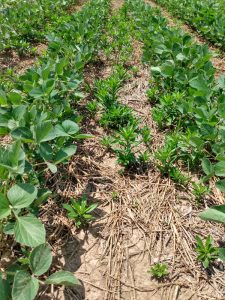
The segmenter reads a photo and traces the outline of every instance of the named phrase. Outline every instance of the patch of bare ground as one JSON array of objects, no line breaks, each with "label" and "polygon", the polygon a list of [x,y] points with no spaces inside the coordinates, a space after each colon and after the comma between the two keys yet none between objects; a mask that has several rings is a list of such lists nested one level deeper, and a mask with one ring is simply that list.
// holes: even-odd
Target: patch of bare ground
[{"label": "patch of bare ground", "polygon": [[38,57],[42,55],[47,49],[47,45],[45,44],[38,44],[36,47],[36,51],[35,55],[20,56],[16,51],[10,50],[0,54],[0,70],[4,72],[6,69],[11,68],[17,73],[20,74],[24,73],[27,69],[31,67],[36,62]]},{"label": "patch of bare ground", "polygon": [[[116,157],[102,147],[101,141],[104,131],[98,125],[97,119],[91,119],[85,109],[85,102],[94,99],[89,94],[81,105],[82,115],[86,116],[84,123],[84,130],[88,133],[93,134],[95,138],[84,141],[73,161],[54,176],[47,179],[52,188],[56,191],[59,197],[59,202],[48,202],[43,210],[42,218],[46,225],[48,233],[48,239],[54,250],[55,256],[54,270],[61,268],[74,272],[81,282],[80,287],[58,289],[53,287],[44,297],[41,292],[39,299],[118,300],[177,300],[224,299],[225,275],[219,269],[213,268],[207,272],[203,270],[196,259],[195,246],[195,236],[199,235],[204,237],[211,233],[217,243],[223,243],[224,227],[216,224],[205,223],[198,218],[199,209],[188,190],[184,190],[176,186],[167,178],[163,178],[157,169],[151,164],[144,173],[128,173],[120,176],[120,167],[116,162]],[[140,61],[140,43],[134,42],[134,54],[132,64],[139,68],[138,74],[127,81],[120,92],[120,101],[134,109],[136,116],[151,128],[153,136],[152,149],[156,150],[164,138],[164,134],[159,132],[151,117],[151,104],[147,101],[146,92],[150,73],[147,67],[143,66]],[[61,204],[68,201],[71,197],[78,199],[83,194],[87,195],[89,201],[100,204],[95,212],[96,221],[90,225],[88,229],[77,232],[73,222],[68,220]],[[89,65],[85,74],[85,80],[91,87],[95,79],[106,78],[110,74],[112,67],[109,61],[103,59],[101,54],[101,61],[93,65]],[[147,272],[151,265],[158,262],[168,263],[169,267],[169,276],[161,282],[154,280]],[[210,204],[219,202],[216,196],[209,200]]]},{"label": "patch of bare ground", "polygon": [[216,77],[218,77],[225,72],[225,53],[217,47],[210,44],[209,43],[204,37],[200,36],[197,32],[188,25],[183,22],[174,16],[173,16],[165,9],[161,6],[157,4],[154,0],[146,0],[146,3],[149,3],[152,7],[156,7],[160,9],[164,17],[168,20],[168,24],[173,27],[179,27],[185,32],[191,35],[192,36],[194,41],[199,44],[207,44],[213,55],[212,59],[211,59],[214,66],[216,70]]}]

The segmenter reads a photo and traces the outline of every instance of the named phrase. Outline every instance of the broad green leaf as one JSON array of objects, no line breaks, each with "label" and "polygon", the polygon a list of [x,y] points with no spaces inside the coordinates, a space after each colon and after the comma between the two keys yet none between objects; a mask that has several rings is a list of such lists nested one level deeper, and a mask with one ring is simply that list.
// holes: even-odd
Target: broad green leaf
[{"label": "broad green leaf", "polygon": [[13,286],[12,291],[12,300],[32,300],[36,297],[39,287],[39,280],[31,276],[28,272],[24,271],[20,271],[18,272],[17,272],[14,278]]},{"label": "broad green leaf", "polygon": [[225,262],[225,248],[218,248],[218,254],[220,259],[224,262]]},{"label": "broad green leaf", "polygon": [[195,89],[203,93],[203,94],[207,94],[209,90],[208,85],[207,87],[207,82],[202,75],[197,76],[199,77],[193,78],[190,82],[190,86]]},{"label": "broad green leaf", "polygon": [[46,162],[47,165],[49,169],[53,174],[57,173],[57,166],[56,165],[52,163]]},{"label": "broad green leaf", "polygon": [[34,200],[37,196],[37,188],[34,186],[30,184],[26,183],[19,183],[10,188],[10,189],[7,194],[7,196],[9,200],[13,207],[14,208],[24,208],[29,206]]},{"label": "broad green leaf", "polygon": [[39,276],[47,272],[50,267],[52,262],[52,258],[51,249],[49,245],[47,244],[42,244],[33,249],[33,250],[30,257],[30,263],[31,269],[34,275]]},{"label": "broad green leaf", "polygon": [[5,194],[0,193],[0,220],[5,218],[10,215],[11,211],[10,206],[9,208],[9,203],[7,199],[4,195]]},{"label": "broad green leaf", "polygon": [[7,105],[7,100],[6,95],[4,91],[0,89],[0,105]]},{"label": "broad green leaf", "polygon": [[206,175],[209,175],[213,174],[214,170],[213,166],[208,158],[203,158],[202,161],[202,166],[203,170]]},{"label": "broad green leaf", "polygon": [[36,88],[32,89],[29,93],[30,96],[36,99],[38,98],[42,98],[40,97],[44,96],[44,93],[41,88],[37,87],[39,88]]},{"label": "broad green leaf", "polygon": [[95,138],[94,137],[94,136],[90,134],[79,134],[75,136],[75,138],[76,140],[81,139]]},{"label": "broad green leaf", "polygon": [[52,148],[48,143],[44,142],[45,143],[41,143],[39,147],[40,151],[40,154],[44,160],[51,160],[53,157],[53,150]]},{"label": "broad green leaf", "polygon": [[12,130],[11,134],[14,139],[21,140],[25,142],[32,142],[33,138],[33,135],[29,128],[25,127],[17,127],[16,129]]},{"label": "broad green leaf", "polygon": [[18,243],[31,247],[35,247],[41,244],[45,243],[45,237],[46,235],[44,226],[41,222],[40,220],[33,216],[28,215],[30,216],[17,217],[16,223],[14,231],[15,231],[15,238]]},{"label": "broad green leaf", "polygon": [[54,130],[52,125],[51,122],[52,121],[46,121],[39,124],[35,127],[35,134],[37,143],[40,144],[42,142],[49,141],[55,138]]},{"label": "broad green leaf", "polygon": [[76,153],[77,147],[76,145],[71,145],[71,146],[63,148],[57,152],[55,157],[55,161],[57,164],[67,159]]},{"label": "broad green leaf", "polygon": [[215,175],[219,176],[220,177],[224,177],[225,175],[225,161],[220,161],[222,162],[219,162],[214,165]]},{"label": "broad green leaf", "polygon": [[25,154],[23,150],[21,148],[21,143],[22,142],[18,141],[16,142],[5,149],[3,148],[1,149],[0,147],[0,166],[4,168],[13,174],[23,174],[25,165]]},{"label": "broad green leaf", "polygon": [[37,207],[41,204],[48,199],[48,197],[53,193],[50,190],[46,188],[41,188],[43,189],[39,189],[38,192],[37,198],[34,202],[33,205]]},{"label": "broad green leaf", "polygon": [[19,105],[21,102],[22,98],[20,94],[14,91],[13,91],[9,93],[8,96],[9,99],[11,103],[15,105]]},{"label": "broad green leaf", "polygon": [[221,223],[225,223],[225,205],[221,205],[217,206],[213,206],[200,213],[199,215],[201,219],[206,220],[213,221]]},{"label": "broad green leaf", "polygon": [[70,120],[65,120],[61,125],[57,124],[55,128],[55,132],[57,136],[70,136],[76,134],[79,130],[79,126],[74,122]]},{"label": "broad green leaf", "polygon": [[14,234],[15,222],[7,222],[3,229],[3,232],[8,235],[12,235]]},{"label": "broad green leaf", "polygon": [[221,191],[225,193],[225,179],[223,179],[221,180],[216,182],[215,186]]},{"label": "broad green leaf", "polygon": [[78,279],[70,272],[66,271],[59,271],[51,275],[46,279],[45,283],[48,284],[63,285],[67,286],[76,285],[80,285],[80,283]]},{"label": "broad green leaf", "polygon": [[10,296],[10,286],[8,282],[4,279],[3,280],[2,274],[0,271],[0,299],[3,300],[8,300]]}]

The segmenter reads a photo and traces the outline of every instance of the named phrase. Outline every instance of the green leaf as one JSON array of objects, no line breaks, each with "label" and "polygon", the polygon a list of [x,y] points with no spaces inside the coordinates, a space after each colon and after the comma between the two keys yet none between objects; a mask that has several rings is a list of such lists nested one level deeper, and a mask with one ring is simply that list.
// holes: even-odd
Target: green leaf
[{"label": "green leaf", "polygon": [[52,124],[51,125],[51,121],[46,121],[39,124],[37,125],[35,129],[35,134],[37,143],[40,144],[42,142],[49,141],[55,138],[55,136]]},{"label": "green leaf", "polygon": [[6,95],[4,91],[0,89],[0,105],[7,105],[7,100]]},{"label": "green leaf", "polygon": [[7,196],[9,200],[13,207],[18,209],[28,207],[34,200],[37,196],[37,188],[34,186],[30,184],[24,183],[19,183],[10,188],[10,189],[7,194]]},{"label": "green leaf", "polygon": [[206,175],[210,175],[214,173],[214,169],[213,166],[208,158],[203,158],[202,161],[202,166],[203,170]]},{"label": "green leaf", "polygon": [[221,205],[217,206],[213,206],[202,212],[199,215],[201,219],[206,220],[213,221],[221,223],[225,223],[225,205]]},{"label": "green leaf", "polygon": [[10,215],[11,211],[10,206],[9,208],[9,203],[7,199],[4,195],[5,194],[0,193],[0,219],[3,219]]},{"label": "green leaf", "polygon": [[12,130],[11,134],[14,139],[21,140],[24,142],[32,142],[33,138],[33,135],[29,128],[25,127],[17,127],[16,129]]},{"label": "green leaf", "polygon": [[54,164],[47,162],[46,163],[50,171],[54,174],[57,172],[57,166]]},{"label": "green leaf", "polygon": [[2,274],[0,271],[0,299],[3,300],[8,300],[10,296],[10,286],[8,282],[4,279],[2,278]]},{"label": "green leaf", "polygon": [[214,165],[215,175],[223,177],[225,176],[225,161],[220,161],[222,162],[219,162]]},{"label": "green leaf", "polygon": [[90,134],[79,134],[75,136],[75,138],[76,140],[81,139],[94,138],[94,136]]},{"label": "green leaf", "polygon": [[53,151],[51,146],[47,143],[41,143],[39,149],[40,149],[40,153],[41,157],[45,158],[43,159],[46,160],[51,160],[53,156]]},{"label": "green leaf", "polygon": [[79,130],[79,126],[74,122],[70,120],[66,120],[60,125],[56,125],[55,130],[57,136],[70,136],[76,134]]},{"label": "green leaf", "polygon": [[207,83],[207,82],[202,75],[198,75],[200,76],[193,78],[190,82],[190,86],[195,89],[203,93],[203,94],[207,94],[209,90],[209,89],[206,83]]},{"label": "green leaf", "polygon": [[47,272],[50,267],[52,262],[52,258],[51,249],[49,245],[47,244],[42,244],[33,249],[33,250],[31,253],[30,259],[30,263],[31,269],[34,275],[39,276]]},{"label": "green leaf", "polygon": [[225,248],[218,248],[218,255],[220,259],[224,262],[225,262]]},{"label": "green leaf", "polygon": [[39,280],[31,276],[28,272],[24,271],[20,271],[18,272],[17,272],[14,278],[13,286],[12,291],[12,300],[32,300],[36,297],[39,287]]},{"label": "green leaf", "polygon": [[20,94],[14,91],[13,91],[9,93],[8,96],[9,99],[11,103],[15,105],[19,105],[21,102],[22,98]]},{"label": "green leaf", "polygon": [[40,97],[44,96],[44,93],[41,88],[37,87],[39,88],[36,88],[32,89],[29,93],[30,96],[36,99],[38,98],[42,98]]},{"label": "green leaf", "polygon": [[80,285],[80,283],[78,279],[70,272],[66,271],[59,271],[51,275],[46,279],[45,283],[48,284],[63,285],[67,286],[76,285]]},{"label": "green leaf", "polygon": [[225,193],[225,179],[223,179],[221,180],[216,182],[215,186],[221,191]]},{"label": "green leaf", "polygon": [[52,193],[49,189],[45,188],[41,188],[43,189],[39,189],[38,192],[37,198],[34,202],[33,205],[37,207],[42,204],[42,203],[48,199],[48,198]]},{"label": "green leaf", "polygon": [[45,235],[46,235],[44,226],[43,225],[40,220],[33,216],[24,216],[22,217],[17,217],[17,219],[15,227],[15,238],[18,243],[26,245],[26,246],[35,247],[41,244],[45,243]]},{"label": "green leaf", "polygon": [[63,148],[56,153],[55,160],[56,164],[57,164],[67,159],[76,153],[77,147],[76,145],[71,145],[71,146]]},{"label": "green leaf", "polygon": [[12,222],[7,222],[3,229],[3,232],[8,235],[12,235],[14,234],[15,222],[10,221]]}]

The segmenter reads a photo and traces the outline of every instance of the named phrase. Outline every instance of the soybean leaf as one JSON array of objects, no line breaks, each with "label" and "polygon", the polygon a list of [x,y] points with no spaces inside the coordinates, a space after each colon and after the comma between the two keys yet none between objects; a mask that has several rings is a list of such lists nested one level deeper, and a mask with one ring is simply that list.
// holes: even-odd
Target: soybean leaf
[{"label": "soybean leaf", "polygon": [[8,97],[11,103],[15,105],[19,105],[21,102],[22,98],[20,94],[14,91],[13,91],[9,93],[8,92]]},{"label": "soybean leaf", "polygon": [[65,160],[70,157],[76,153],[77,147],[76,145],[70,145],[72,146],[65,147],[60,150],[56,153],[55,160],[55,161],[57,164]]},{"label": "soybean leaf", "polygon": [[39,124],[35,127],[35,133],[36,141],[38,144],[42,142],[49,141],[55,138],[54,130],[52,125],[51,122],[52,121],[46,121]]},{"label": "soybean leaf", "polygon": [[70,136],[76,134],[79,130],[79,126],[74,122],[70,120],[66,120],[60,125],[61,124],[56,125],[55,130],[57,136]]},{"label": "soybean leaf", "polygon": [[0,89],[0,105],[7,105],[7,100],[6,95],[4,91]]},{"label": "soybean leaf", "polygon": [[47,244],[42,244],[33,249],[33,250],[31,253],[30,259],[30,263],[31,269],[34,275],[39,276],[47,272],[50,267],[52,262],[52,258],[51,249],[49,245]]},{"label": "soybean leaf", "polygon": [[15,238],[17,242],[26,245],[26,246],[35,247],[41,244],[45,243],[45,235],[46,237],[45,229],[43,225],[40,220],[33,216],[28,215],[30,216],[17,217],[17,218],[14,230],[15,234]]},{"label": "soybean leaf", "polygon": [[6,217],[10,215],[11,211],[10,206],[9,208],[9,203],[7,199],[4,195],[5,194],[0,193],[0,219],[6,218]]},{"label": "soybean leaf", "polygon": [[18,183],[9,189],[7,196],[9,200],[13,207],[18,209],[27,207],[33,202],[37,195],[37,188],[34,186],[30,184],[26,183]]},{"label": "soybean leaf", "polygon": [[203,158],[202,161],[202,166],[203,170],[206,175],[209,175],[213,174],[214,170],[213,166],[208,158]]},{"label": "soybean leaf", "polygon": [[29,128],[25,127],[18,127],[12,131],[11,134],[13,138],[17,140],[21,140],[25,142],[32,142],[33,140],[33,135]]},{"label": "soybean leaf", "polygon": [[223,177],[225,176],[225,161],[221,161],[219,162],[214,165],[215,175]]},{"label": "soybean leaf", "polygon": [[77,285],[75,284],[80,285],[80,283],[78,279],[70,272],[66,271],[59,271],[51,275],[46,279],[45,283],[47,284],[64,285],[66,286]]},{"label": "soybean leaf", "polygon": [[0,299],[3,300],[8,300],[10,296],[10,286],[8,282],[4,279],[2,278],[2,274],[0,271]]},{"label": "soybean leaf", "polygon": [[223,179],[221,180],[216,182],[215,186],[221,191],[225,193],[225,179]]},{"label": "soybean leaf", "polygon": [[57,166],[56,165],[49,162],[46,162],[47,165],[50,171],[54,174],[57,172]]},{"label": "soybean leaf", "polygon": [[213,221],[221,223],[225,223],[225,205],[221,205],[217,206],[213,206],[200,213],[199,215],[201,219],[206,220]]},{"label": "soybean leaf", "polygon": [[224,262],[225,262],[225,248],[218,248],[218,254],[220,259]]},{"label": "soybean leaf", "polygon": [[13,286],[12,291],[12,300],[33,300],[37,294],[39,287],[39,282],[36,278],[31,276],[28,272],[24,271],[21,271],[17,272],[14,278]]},{"label": "soybean leaf", "polygon": [[52,148],[48,143],[44,142],[45,143],[41,143],[39,148],[40,150],[40,154],[42,157],[43,158],[46,160],[51,160],[53,156],[53,152]]}]

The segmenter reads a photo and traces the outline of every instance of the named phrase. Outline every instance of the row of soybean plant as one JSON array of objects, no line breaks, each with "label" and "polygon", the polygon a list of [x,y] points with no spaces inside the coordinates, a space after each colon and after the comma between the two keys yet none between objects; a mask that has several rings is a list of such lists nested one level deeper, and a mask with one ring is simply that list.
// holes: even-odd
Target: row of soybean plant
[{"label": "row of soybean plant", "polygon": [[0,48],[0,52],[11,49],[16,50],[20,54],[24,54],[27,52],[31,52],[35,51],[35,47],[32,47],[32,44],[45,40],[46,33],[53,27],[57,27],[58,21],[62,15],[66,16],[68,8],[77,2],[77,0],[69,0],[61,1],[57,0],[53,2],[50,0],[42,0],[28,1],[21,0],[17,1],[0,1],[0,37],[1,43]]},{"label": "row of soybean plant", "polygon": [[40,284],[62,284],[66,285],[77,284],[78,280],[69,272],[59,271],[46,278],[45,273],[49,270],[52,260],[50,247],[46,242],[46,232],[44,226],[38,217],[41,204],[46,201],[51,191],[45,188],[45,172],[57,173],[57,166],[61,163],[67,163],[77,150],[76,142],[89,136],[81,133],[76,120],[75,104],[81,95],[80,88],[84,66],[90,61],[97,51],[99,43],[109,12],[109,0],[95,0],[84,6],[80,12],[61,18],[57,28],[48,36],[49,44],[47,54],[41,58],[38,64],[21,76],[15,77],[1,84],[0,91],[0,134],[11,140],[9,145],[0,147],[0,244],[11,245],[10,241],[17,245],[18,254],[11,264],[0,270],[0,300],[11,299],[33,300],[38,292]]},{"label": "row of soybean plant", "polygon": [[[199,203],[210,192],[209,183],[211,179],[216,180],[216,187],[225,193],[225,79],[223,75],[216,79],[215,70],[211,61],[211,54],[206,45],[195,44],[190,36],[178,29],[169,27],[166,20],[157,9],[153,9],[143,1],[127,0],[130,16],[136,20],[136,27],[137,36],[143,43],[143,61],[151,64],[151,75],[150,88],[148,92],[149,101],[154,105],[152,115],[161,130],[172,132],[167,135],[164,146],[155,153],[155,157],[160,170],[164,175],[168,175],[178,183],[188,186],[191,180],[187,175],[181,172],[179,166],[186,167],[186,171],[192,170],[197,171],[201,178],[198,182],[191,182],[192,191]],[[225,223],[225,205],[210,208],[199,215],[204,219]],[[224,249],[219,249],[222,254],[224,260]]]}]

